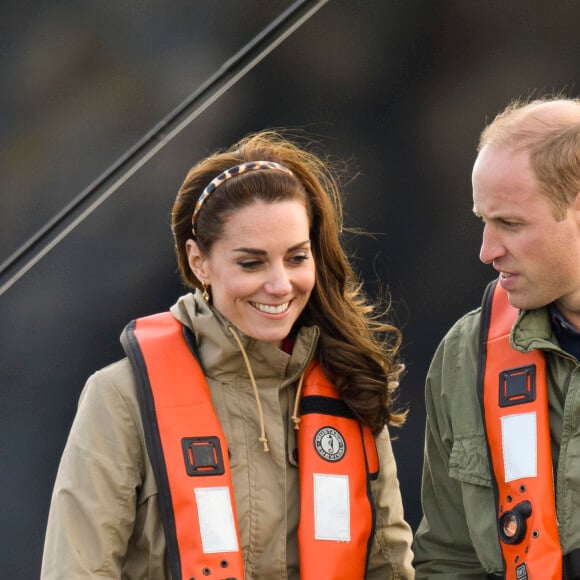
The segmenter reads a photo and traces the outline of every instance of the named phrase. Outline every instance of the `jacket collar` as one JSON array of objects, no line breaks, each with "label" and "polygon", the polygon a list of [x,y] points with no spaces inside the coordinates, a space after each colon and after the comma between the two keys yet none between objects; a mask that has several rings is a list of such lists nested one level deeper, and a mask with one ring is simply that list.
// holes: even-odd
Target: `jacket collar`
[{"label": "jacket collar", "polygon": [[[172,314],[183,324],[192,330],[196,338],[200,358],[207,376],[224,382],[248,374],[239,347],[228,327],[232,324],[204,301],[200,291],[183,295],[171,308]],[[294,342],[294,346],[291,354],[286,353],[273,345],[248,337],[238,330],[237,332],[251,361],[252,369],[256,379],[263,388],[269,383],[279,388],[297,380],[315,354],[319,333],[318,327],[304,327],[299,329]]]},{"label": "jacket collar", "polygon": [[532,310],[520,310],[516,321],[512,329],[510,339],[510,343],[512,347],[522,352],[529,352],[530,350],[537,349],[557,351],[562,351],[554,332],[548,307],[543,307]]}]

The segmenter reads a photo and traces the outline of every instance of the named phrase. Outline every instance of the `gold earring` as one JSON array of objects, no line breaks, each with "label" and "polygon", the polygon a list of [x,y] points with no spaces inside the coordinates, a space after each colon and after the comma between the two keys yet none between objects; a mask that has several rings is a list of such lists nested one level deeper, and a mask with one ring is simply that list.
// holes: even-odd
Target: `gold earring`
[{"label": "gold earring", "polygon": [[209,302],[210,298],[208,287],[205,283],[202,283],[202,296],[205,302]]}]

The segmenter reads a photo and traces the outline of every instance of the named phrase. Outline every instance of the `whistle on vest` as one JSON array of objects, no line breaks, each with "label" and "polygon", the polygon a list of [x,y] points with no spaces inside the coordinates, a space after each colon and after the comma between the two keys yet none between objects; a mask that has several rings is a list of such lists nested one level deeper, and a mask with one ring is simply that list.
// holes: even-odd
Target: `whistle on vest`
[{"label": "whistle on vest", "polygon": [[532,512],[532,507],[530,502],[526,500],[516,505],[515,507],[503,513],[499,519],[499,533],[501,541],[507,544],[519,544],[525,538],[527,530],[527,520],[530,516]]}]

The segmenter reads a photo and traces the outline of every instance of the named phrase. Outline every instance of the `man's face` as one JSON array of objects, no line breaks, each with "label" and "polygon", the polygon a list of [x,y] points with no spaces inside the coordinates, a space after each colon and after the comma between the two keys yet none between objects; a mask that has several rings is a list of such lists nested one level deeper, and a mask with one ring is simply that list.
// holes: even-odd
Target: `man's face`
[{"label": "man's face", "polygon": [[531,168],[527,151],[514,152],[502,147],[485,146],[475,162],[472,176],[474,213],[481,218],[484,224],[480,258],[485,264],[491,264],[499,272],[501,285],[508,293],[510,303],[517,308],[532,309],[556,301],[561,311],[573,324],[580,321],[580,214],[575,203],[568,209],[564,220],[557,221],[550,201],[540,193],[536,178]]}]

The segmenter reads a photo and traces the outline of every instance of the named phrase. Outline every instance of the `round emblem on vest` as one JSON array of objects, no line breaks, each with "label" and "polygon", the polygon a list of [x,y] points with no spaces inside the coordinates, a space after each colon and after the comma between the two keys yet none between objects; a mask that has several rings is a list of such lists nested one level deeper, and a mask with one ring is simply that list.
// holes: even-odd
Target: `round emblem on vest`
[{"label": "round emblem on vest", "polygon": [[344,457],[346,450],[346,444],[342,435],[335,429],[331,427],[323,427],[317,431],[314,437],[314,445],[317,452],[322,458],[328,461],[333,462],[339,461]]}]

